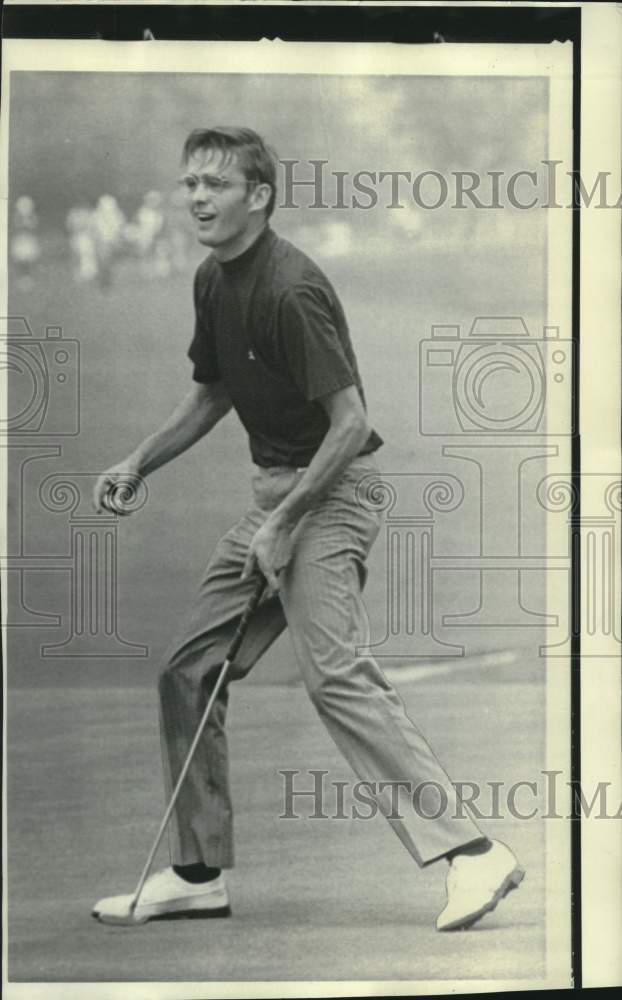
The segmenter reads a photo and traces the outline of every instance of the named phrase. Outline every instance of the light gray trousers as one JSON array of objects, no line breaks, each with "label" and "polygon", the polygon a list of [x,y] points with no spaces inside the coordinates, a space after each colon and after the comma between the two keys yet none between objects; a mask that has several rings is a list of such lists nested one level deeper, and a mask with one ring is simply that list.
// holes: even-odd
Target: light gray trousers
[{"label": "light gray trousers", "polygon": [[[409,787],[387,786],[378,800],[379,808],[420,866],[483,836],[476,824],[457,806],[454,788],[424,737],[406,714],[404,705],[371,656],[357,654],[357,648],[367,644],[368,622],[361,594],[366,575],[365,560],[380,528],[379,516],[359,503],[355,490],[362,477],[378,470],[373,457],[354,459],[322,502],[304,516],[297,529],[293,558],[280,577],[280,594],[264,599],[255,614],[235,663],[228,674],[229,681],[243,677],[287,625],[290,631],[300,673],[319,716],[359,779],[375,784],[405,782]],[[168,655],[159,682],[161,740],[166,793],[170,796],[243,609],[255,586],[255,580],[239,580],[251,538],[269,514],[261,497],[264,480],[259,474],[255,494],[260,499],[220,541],[210,561],[181,634]],[[209,866],[226,868],[233,866],[233,834],[225,723],[228,694],[226,683],[219,693],[179,797],[168,831],[172,864],[183,865],[202,861]],[[413,805],[413,790],[420,787],[416,809]]]}]

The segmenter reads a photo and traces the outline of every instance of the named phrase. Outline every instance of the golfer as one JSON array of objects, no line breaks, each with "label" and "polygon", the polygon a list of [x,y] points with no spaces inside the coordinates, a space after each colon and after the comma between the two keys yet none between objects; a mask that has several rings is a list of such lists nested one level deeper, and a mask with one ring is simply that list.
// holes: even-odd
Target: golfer
[{"label": "golfer", "polygon": [[[436,921],[439,931],[468,927],[488,911],[524,876],[512,852],[503,843],[488,840],[459,805],[449,778],[373,658],[356,652],[366,644],[367,620],[362,600],[366,558],[380,528],[378,515],[358,501],[357,484],[378,470],[374,455],[383,442],[368,422],[361,380],[344,313],[334,289],[316,264],[269,226],[276,198],[276,156],[251,129],[227,127],[192,131],[184,146],[182,180],[199,242],[212,251],[197,270],[194,286],[196,329],[188,353],[193,366],[193,386],[165,424],[96,482],[95,507],[114,507],[114,489],[134,476],[147,476],[198,442],[233,408],[247,431],[253,466],[251,481],[252,503],[242,518],[217,544],[184,625],[165,662],[159,682],[162,755],[167,793],[174,787],[238,623],[261,572],[269,584],[227,679],[243,678],[284,628],[288,626],[302,679],[326,729],[359,778],[384,789],[378,806],[418,865],[448,860],[447,905]],[[138,920],[183,915],[227,916],[230,911],[223,870],[234,866],[231,802],[225,729],[228,693],[225,682],[218,695],[174,809],[169,830],[171,866],[153,875],[145,885],[134,913]],[[92,911],[103,923],[128,910],[129,895],[101,899]],[[421,791],[413,808],[413,788]]]}]

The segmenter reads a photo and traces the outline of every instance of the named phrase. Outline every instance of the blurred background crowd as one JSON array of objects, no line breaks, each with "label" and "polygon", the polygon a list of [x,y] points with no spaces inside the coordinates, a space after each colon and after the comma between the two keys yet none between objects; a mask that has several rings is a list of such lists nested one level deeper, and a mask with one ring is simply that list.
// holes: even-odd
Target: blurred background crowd
[{"label": "blurred background crowd", "polygon": [[[164,279],[184,271],[190,276],[200,256],[176,181],[182,144],[191,128],[217,124],[249,125],[266,137],[283,161],[297,161],[292,174],[307,185],[294,189],[295,207],[278,209],[274,228],[320,261],[334,261],[348,285],[358,273],[381,266],[400,272],[408,282],[425,256],[432,254],[444,271],[453,253],[463,262],[479,257],[479,273],[493,267],[509,298],[515,297],[514,271],[518,267],[532,296],[540,283],[546,212],[518,210],[508,203],[501,184],[503,210],[481,211],[467,205],[456,211],[451,194],[437,210],[426,210],[409,198],[407,182],[400,186],[401,208],[390,208],[390,184],[378,185],[378,205],[369,211],[352,209],[351,180],[358,171],[439,172],[452,184],[452,171],[473,171],[482,177],[481,200],[490,201],[490,174],[496,171],[506,178],[517,170],[536,170],[547,153],[547,82],[542,78],[292,76],[239,74],[235,75],[79,73],[12,73],[10,165],[10,258],[17,280],[26,287],[38,274],[55,285],[59,269],[78,283],[106,288],[133,280]],[[313,160],[325,160],[325,208],[313,209]],[[338,207],[334,172],[346,173],[346,206]],[[281,166],[278,205],[284,205],[285,169]],[[437,193],[433,182],[425,197],[433,199]]]},{"label": "blurred background crowd", "polygon": [[102,194],[94,205],[73,205],[67,212],[63,232],[43,232],[34,198],[26,194],[20,195],[13,203],[10,226],[9,255],[17,283],[24,290],[34,285],[41,264],[48,258],[67,263],[74,281],[80,283],[95,283],[105,289],[112,285],[122,270],[125,274],[150,279],[164,278],[184,271],[186,266],[189,234],[183,192],[175,191],[167,197],[157,190],[149,190],[133,213],[125,213],[114,195]]}]

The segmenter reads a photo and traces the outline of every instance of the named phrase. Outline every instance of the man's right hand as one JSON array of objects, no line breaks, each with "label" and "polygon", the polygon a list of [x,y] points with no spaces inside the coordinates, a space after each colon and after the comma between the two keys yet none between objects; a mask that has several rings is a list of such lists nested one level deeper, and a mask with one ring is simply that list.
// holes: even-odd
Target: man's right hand
[{"label": "man's right hand", "polygon": [[135,464],[127,458],[100,475],[95,485],[93,493],[93,504],[96,511],[106,510],[122,517],[133,512],[134,506],[132,501],[135,497],[141,478]]}]

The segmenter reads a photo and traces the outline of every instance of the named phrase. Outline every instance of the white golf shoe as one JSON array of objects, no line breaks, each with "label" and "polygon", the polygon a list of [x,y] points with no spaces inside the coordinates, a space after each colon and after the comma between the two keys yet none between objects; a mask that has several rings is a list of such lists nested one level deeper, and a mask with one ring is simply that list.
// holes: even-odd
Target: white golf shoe
[{"label": "white golf shoe", "polygon": [[226,885],[222,874],[210,881],[196,884],[190,883],[177,875],[171,866],[156,873],[147,880],[140,895],[135,909],[131,912],[132,894],[113,896],[98,900],[91,914],[101,922],[112,924],[142,923],[155,919],[228,917],[231,913]]},{"label": "white golf shoe", "polygon": [[500,841],[492,841],[492,847],[486,852],[478,855],[458,854],[452,860],[447,878],[447,905],[437,918],[436,926],[439,931],[461,930],[471,926],[484,915],[494,909],[500,900],[519,885],[525,874],[511,850]]}]

